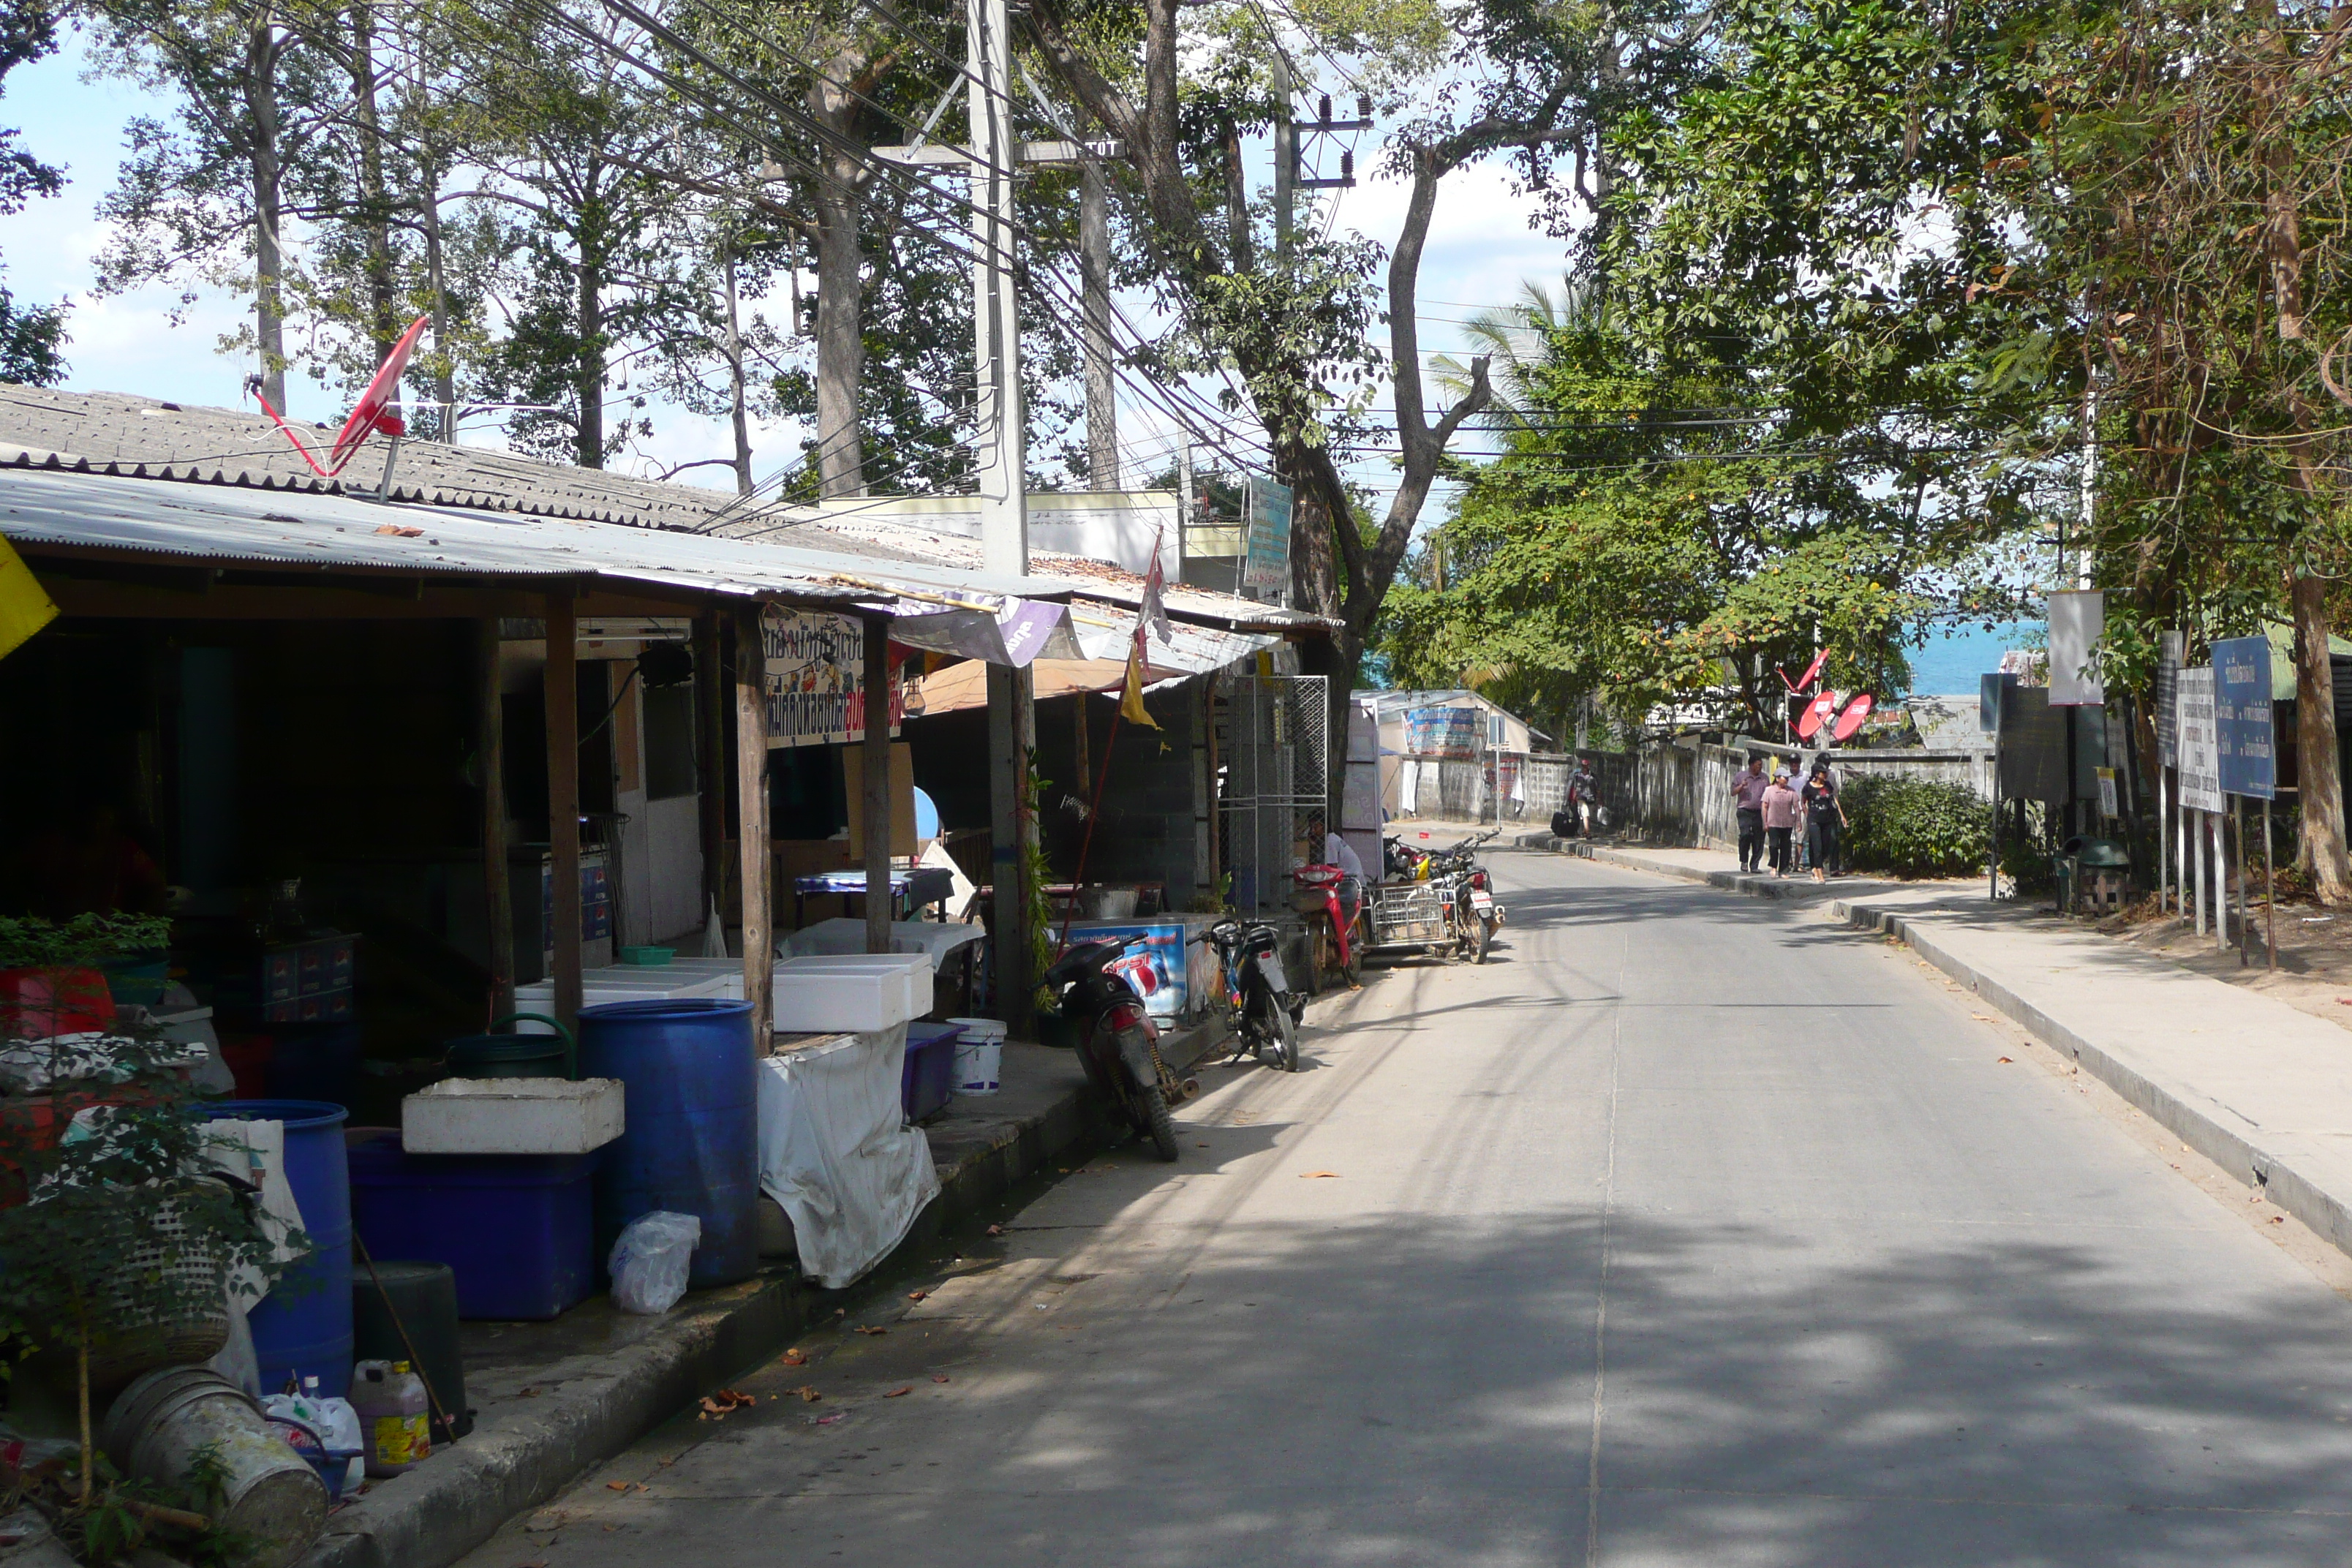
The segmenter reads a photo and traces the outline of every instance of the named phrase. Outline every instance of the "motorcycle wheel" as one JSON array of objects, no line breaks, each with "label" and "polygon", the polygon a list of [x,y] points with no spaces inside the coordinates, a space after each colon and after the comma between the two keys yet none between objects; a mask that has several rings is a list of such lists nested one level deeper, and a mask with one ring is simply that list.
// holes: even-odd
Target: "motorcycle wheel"
[{"label": "motorcycle wheel", "polygon": [[1147,1118],[1149,1135],[1158,1156],[1162,1162],[1172,1163],[1178,1158],[1179,1149],[1171,1115],[1164,1093],[1156,1086],[1142,1090],[1142,1098]]},{"label": "motorcycle wheel", "polygon": [[1298,1070],[1299,1059],[1297,1023],[1290,1008],[1277,1004],[1274,1010],[1274,1030],[1277,1050],[1276,1065],[1286,1073]]},{"label": "motorcycle wheel", "polygon": [[1474,963],[1481,965],[1486,962],[1495,928],[1496,922],[1491,917],[1480,919],[1476,938]]}]

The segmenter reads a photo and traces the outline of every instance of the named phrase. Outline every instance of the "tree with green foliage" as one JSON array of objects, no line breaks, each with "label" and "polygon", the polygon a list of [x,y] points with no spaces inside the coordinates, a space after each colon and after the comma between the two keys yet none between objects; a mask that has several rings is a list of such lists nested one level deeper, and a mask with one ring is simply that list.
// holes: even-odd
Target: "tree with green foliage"
[{"label": "tree with green foliage", "polygon": [[[20,303],[6,287],[0,285],[0,381],[37,384],[55,384],[65,376],[66,313],[64,305]],[[7,0],[0,5],[0,87],[11,70],[54,53],[57,46],[57,8],[51,0]],[[57,195],[65,184],[63,170],[44,162],[19,143],[20,131],[0,127],[0,216],[20,213],[35,199]]]}]

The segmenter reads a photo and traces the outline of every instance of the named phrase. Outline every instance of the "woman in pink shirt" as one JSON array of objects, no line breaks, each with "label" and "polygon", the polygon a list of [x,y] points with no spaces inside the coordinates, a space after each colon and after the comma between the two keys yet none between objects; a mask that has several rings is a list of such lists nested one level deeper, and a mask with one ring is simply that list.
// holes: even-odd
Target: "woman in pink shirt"
[{"label": "woman in pink shirt", "polygon": [[1761,796],[1762,817],[1767,837],[1769,863],[1776,877],[1785,878],[1792,872],[1791,837],[1801,815],[1801,800],[1788,773],[1776,773]]}]

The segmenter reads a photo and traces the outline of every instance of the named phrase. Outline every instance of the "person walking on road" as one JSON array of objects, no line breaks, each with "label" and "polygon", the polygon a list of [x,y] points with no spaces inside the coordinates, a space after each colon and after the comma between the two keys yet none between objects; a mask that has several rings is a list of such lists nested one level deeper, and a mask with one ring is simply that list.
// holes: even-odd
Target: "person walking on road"
[{"label": "person walking on road", "polygon": [[1736,802],[1740,869],[1744,874],[1760,869],[1764,848],[1763,796],[1770,782],[1764,773],[1765,758],[1762,752],[1750,754],[1746,770],[1736,776],[1731,791]]},{"label": "person walking on road", "polygon": [[1808,852],[1815,882],[1826,881],[1830,869],[1836,862],[1841,834],[1846,821],[1840,798],[1840,784],[1825,754],[1815,757],[1802,793],[1807,816]]},{"label": "person walking on road", "polygon": [[1793,869],[1792,833],[1801,820],[1802,806],[1792,773],[1776,772],[1762,796],[1762,818],[1768,843],[1768,860],[1776,878],[1786,878]]}]

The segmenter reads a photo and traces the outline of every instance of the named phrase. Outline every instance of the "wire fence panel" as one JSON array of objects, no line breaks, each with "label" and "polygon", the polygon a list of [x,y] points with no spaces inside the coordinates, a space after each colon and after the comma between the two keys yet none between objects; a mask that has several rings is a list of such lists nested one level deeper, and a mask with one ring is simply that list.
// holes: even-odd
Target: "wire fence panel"
[{"label": "wire fence panel", "polygon": [[1328,824],[1329,762],[1328,679],[1315,675],[1235,678],[1228,686],[1219,740],[1225,774],[1220,798],[1223,863],[1232,874],[1231,902],[1237,910],[1254,911],[1289,909],[1292,900],[1292,869],[1312,852],[1320,855],[1319,834]]}]

